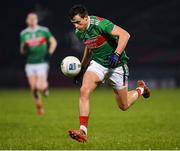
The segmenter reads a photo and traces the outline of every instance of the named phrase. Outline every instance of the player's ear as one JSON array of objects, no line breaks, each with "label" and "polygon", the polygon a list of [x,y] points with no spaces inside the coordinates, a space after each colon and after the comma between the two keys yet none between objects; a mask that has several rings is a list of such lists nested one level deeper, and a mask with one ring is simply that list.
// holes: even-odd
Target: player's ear
[{"label": "player's ear", "polygon": [[25,23],[28,24],[28,19],[26,17]]},{"label": "player's ear", "polygon": [[87,21],[88,20],[88,16],[87,15],[83,18]]}]

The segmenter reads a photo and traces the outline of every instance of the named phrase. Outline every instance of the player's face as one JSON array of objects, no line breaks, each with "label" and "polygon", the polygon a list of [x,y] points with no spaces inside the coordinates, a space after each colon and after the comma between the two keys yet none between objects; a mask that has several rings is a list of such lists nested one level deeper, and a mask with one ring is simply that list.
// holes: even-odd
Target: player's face
[{"label": "player's face", "polygon": [[27,20],[26,21],[28,26],[33,27],[35,27],[38,23],[38,18],[36,14],[31,13],[31,15],[30,13],[27,17]]},{"label": "player's face", "polygon": [[78,15],[74,16],[74,17],[71,21],[73,25],[74,25],[76,29],[81,30],[83,30],[87,28],[88,24],[88,16],[86,16],[83,18]]}]

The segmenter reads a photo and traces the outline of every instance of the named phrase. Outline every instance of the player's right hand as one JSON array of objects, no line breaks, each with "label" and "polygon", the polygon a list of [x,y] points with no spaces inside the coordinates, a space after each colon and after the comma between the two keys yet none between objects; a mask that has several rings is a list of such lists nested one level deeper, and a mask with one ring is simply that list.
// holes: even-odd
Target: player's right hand
[{"label": "player's right hand", "polygon": [[108,63],[110,67],[111,68],[115,68],[119,62],[119,55],[120,54],[115,53],[111,54],[108,58]]},{"label": "player's right hand", "polygon": [[73,78],[73,83],[77,85],[81,85],[83,76],[85,72],[85,69],[82,65],[81,70],[78,75]]},{"label": "player's right hand", "polygon": [[45,57],[44,59],[49,62],[51,58],[52,54],[51,54],[48,52]]}]

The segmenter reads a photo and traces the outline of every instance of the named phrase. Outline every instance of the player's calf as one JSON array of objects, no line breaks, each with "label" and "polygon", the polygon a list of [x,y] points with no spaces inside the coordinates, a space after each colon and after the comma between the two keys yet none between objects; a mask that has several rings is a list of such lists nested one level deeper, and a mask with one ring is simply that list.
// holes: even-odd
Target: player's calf
[{"label": "player's calf", "polygon": [[[118,101],[118,105],[119,109],[123,110],[121,111],[126,111],[129,107],[130,106],[126,103],[122,103],[122,101]],[[118,99],[117,97],[116,99]]]},{"label": "player's calf", "polygon": [[32,90],[33,96],[35,100],[41,99],[40,98],[40,94],[39,96],[38,88],[37,90],[36,88]]},{"label": "player's calf", "polygon": [[45,97],[48,97],[49,95],[49,88],[47,86],[42,92]]}]

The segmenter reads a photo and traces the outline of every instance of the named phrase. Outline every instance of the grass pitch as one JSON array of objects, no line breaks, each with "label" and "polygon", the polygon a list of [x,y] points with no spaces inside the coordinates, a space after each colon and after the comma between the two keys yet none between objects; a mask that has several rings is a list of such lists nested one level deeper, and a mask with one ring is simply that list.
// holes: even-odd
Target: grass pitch
[{"label": "grass pitch", "polygon": [[88,143],[82,144],[70,139],[66,131],[71,128],[79,128],[78,97],[79,94],[78,89],[51,89],[49,98],[43,98],[44,105],[46,113],[44,116],[40,116],[36,115],[34,104],[29,90],[18,89],[14,90],[0,90],[0,149],[32,149],[30,150],[39,149],[61,149],[65,150],[72,149],[76,150],[81,149],[107,150],[132,149],[180,149],[180,90],[154,90],[152,93],[152,97],[147,101],[141,98],[128,110],[126,112],[119,110],[114,99],[114,95],[111,89],[104,89],[98,88],[91,97],[91,112],[88,133]]}]

